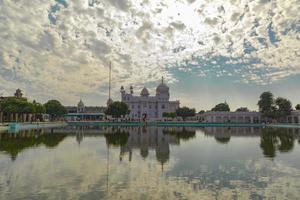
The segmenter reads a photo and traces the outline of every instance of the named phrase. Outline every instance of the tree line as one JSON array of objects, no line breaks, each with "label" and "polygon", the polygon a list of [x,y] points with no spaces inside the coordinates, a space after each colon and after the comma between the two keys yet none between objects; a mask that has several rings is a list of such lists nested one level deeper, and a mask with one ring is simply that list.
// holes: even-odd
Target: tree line
[{"label": "tree line", "polygon": [[[1,123],[1,118],[5,117],[7,121],[16,121],[20,120],[30,114],[32,118],[28,121],[42,120],[42,114],[49,114],[52,120],[58,119],[67,113],[67,109],[57,100],[50,100],[44,104],[39,103],[35,101],[31,102],[24,98],[8,97],[0,100],[0,121]],[[259,108],[259,112],[261,112],[263,117],[269,120],[275,119],[279,121],[290,114],[293,109],[291,103],[288,99],[281,97],[275,98],[273,94],[269,92],[264,92],[260,95],[259,100],[257,104]],[[130,112],[129,108],[127,104],[123,102],[116,101],[109,105],[105,112],[106,115],[110,115],[116,118],[128,115]],[[180,117],[184,120],[189,117],[193,117],[197,114],[195,109],[184,106],[179,108],[173,113],[163,113],[163,117],[168,118],[173,118]],[[220,103],[214,106],[210,111],[218,111],[229,112],[230,108],[226,101],[225,103]],[[236,109],[236,112],[249,112],[249,109],[246,107],[243,107]],[[295,106],[295,110],[300,110],[300,103]],[[203,113],[206,111],[203,110],[198,113]]]},{"label": "tree line", "polygon": [[31,102],[25,98],[11,97],[7,97],[1,100],[0,101],[0,122],[5,120],[6,121],[43,121],[43,119],[42,115],[45,114],[49,114],[51,119],[57,119],[57,118],[62,116],[67,113],[67,111],[65,107],[57,100],[49,100],[47,103],[43,104],[36,102],[35,100]]}]

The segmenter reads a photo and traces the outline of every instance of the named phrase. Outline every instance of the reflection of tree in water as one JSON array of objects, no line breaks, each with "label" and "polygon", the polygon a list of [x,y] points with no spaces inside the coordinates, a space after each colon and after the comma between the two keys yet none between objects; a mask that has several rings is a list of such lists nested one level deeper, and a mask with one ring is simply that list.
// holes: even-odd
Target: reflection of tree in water
[{"label": "reflection of tree in water", "polygon": [[179,139],[181,139],[185,141],[189,140],[193,138],[195,138],[196,134],[195,130],[188,130],[184,127],[181,129],[177,128],[173,129],[169,128],[171,129],[165,129],[163,130],[163,134],[171,135],[175,136]]},{"label": "reflection of tree in water", "polygon": [[283,152],[288,152],[292,150],[294,146],[294,141],[295,139],[293,133],[290,132],[289,129],[274,129],[268,128],[262,130],[261,141],[260,146],[263,150],[263,154],[267,157],[271,157],[272,158],[276,156],[276,151]]},{"label": "reflection of tree in water", "polygon": [[109,145],[112,145],[117,147],[120,146],[125,146],[127,143],[129,137],[129,133],[121,130],[119,129],[117,129],[117,130],[110,133],[105,133],[104,135],[106,139],[106,143]]},{"label": "reflection of tree in water", "polygon": [[221,137],[215,136],[215,140],[220,143],[222,144],[226,144],[229,143],[231,137],[229,136],[227,137],[223,136],[225,137]]},{"label": "reflection of tree in water", "polygon": [[8,133],[5,133],[1,135],[0,144],[0,151],[9,154],[12,160],[16,159],[18,154],[24,150],[28,148],[31,148],[36,147],[42,144],[49,148],[52,148],[57,146],[66,136],[66,134],[47,134],[39,133],[35,130],[32,130],[28,131],[23,131],[16,133],[12,134]]}]

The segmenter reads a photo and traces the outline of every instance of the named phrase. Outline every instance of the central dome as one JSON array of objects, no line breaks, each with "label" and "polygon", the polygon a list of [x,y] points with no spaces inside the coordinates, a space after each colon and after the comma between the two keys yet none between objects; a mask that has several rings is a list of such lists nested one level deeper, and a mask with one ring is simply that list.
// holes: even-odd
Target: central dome
[{"label": "central dome", "polygon": [[169,88],[166,84],[162,83],[161,84],[160,83],[156,89],[156,93],[161,93],[159,94],[164,93],[169,93]]},{"label": "central dome", "polygon": [[169,95],[169,88],[164,82],[162,77],[162,82],[160,83],[156,89],[156,95],[161,95],[162,94]]}]

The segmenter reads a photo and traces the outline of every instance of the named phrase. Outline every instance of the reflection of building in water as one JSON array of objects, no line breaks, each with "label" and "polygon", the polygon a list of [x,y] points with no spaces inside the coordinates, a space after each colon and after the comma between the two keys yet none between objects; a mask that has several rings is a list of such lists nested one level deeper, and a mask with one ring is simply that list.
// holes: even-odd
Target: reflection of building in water
[{"label": "reflection of building in water", "polygon": [[252,127],[206,127],[204,128],[203,128],[206,135],[213,136],[218,143],[226,144],[229,143],[231,137],[241,136],[242,137],[247,137],[251,136],[251,137],[255,136],[256,137],[261,135],[261,130],[260,128]]},{"label": "reflection of building in water", "polygon": [[113,127],[109,127],[105,135],[108,146],[120,146],[120,160],[123,160],[124,155],[127,154],[130,162],[132,159],[132,154],[135,149],[139,150],[141,155],[144,159],[148,157],[150,151],[153,150],[156,154],[156,158],[162,165],[169,160],[170,152],[170,145],[179,145],[181,139],[184,140],[195,137],[195,128],[177,127],[171,127],[167,128],[159,127],[118,127],[120,128]]},{"label": "reflection of building in water", "polygon": [[132,127],[129,132],[129,136],[126,144],[120,147],[121,148],[120,157],[121,161],[125,153],[129,153],[129,160],[133,159],[132,158],[132,151],[135,149],[140,149],[140,153],[143,158],[146,158],[148,155],[150,150],[155,150],[157,160],[162,164],[166,163],[168,161],[170,152],[170,145],[177,145],[179,144],[179,140],[176,136],[168,135],[163,133],[163,128],[159,127]]},{"label": "reflection of building in water", "polygon": [[222,143],[229,143],[230,139],[234,137],[260,137],[260,147],[265,157],[273,158],[276,156],[276,152],[284,153],[285,152],[289,152],[293,150],[294,146],[295,140],[299,140],[300,136],[300,129],[294,128],[267,128],[261,129],[263,128],[247,127],[236,127],[232,128],[226,127],[206,127],[203,129],[206,135],[213,136],[217,142]]},{"label": "reflection of building in water", "polygon": [[255,127],[205,127],[203,129],[206,135],[222,138],[233,136],[248,136],[246,137],[253,136],[260,136],[261,134],[261,128]]}]

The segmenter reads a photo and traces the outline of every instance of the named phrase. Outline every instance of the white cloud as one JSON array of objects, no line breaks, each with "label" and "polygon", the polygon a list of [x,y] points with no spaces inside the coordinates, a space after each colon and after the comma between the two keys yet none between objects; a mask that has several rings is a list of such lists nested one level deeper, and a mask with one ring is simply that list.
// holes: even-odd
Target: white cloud
[{"label": "white cloud", "polygon": [[[217,56],[224,56],[250,63],[254,59],[261,62],[247,66],[254,69],[244,76],[237,73],[245,82],[255,82],[259,84],[266,84],[296,74],[300,73],[299,7],[296,0],[282,1],[222,1],[218,0],[206,1],[183,0],[179,1],[168,0],[164,1],[137,1],[129,0],[123,1],[111,0],[103,1],[95,0],[51,1],[45,0],[15,1],[1,0],[0,5],[0,76],[1,90],[7,91],[19,86],[30,90],[33,96],[46,98],[57,97],[68,103],[74,103],[82,93],[91,94],[106,95],[98,88],[104,88],[107,83],[107,67],[110,59],[113,63],[113,69],[114,79],[119,81],[115,88],[116,94],[121,84],[126,86],[133,84],[139,86],[157,81],[164,73],[171,82],[177,80],[169,71],[170,67],[175,67],[190,60],[193,64],[193,57],[203,57],[207,59]],[[246,40],[255,50],[245,54],[244,46]],[[225,69],[218,76],[232,74]],[[261,79],[263,73],[256,68],[265,69],[263,76],[268,78]],[[201,69],[201,66],[190,65]],[[207,74],[202,71],[198,75]],[[183,71],[191,71],[191,68]]]}]

